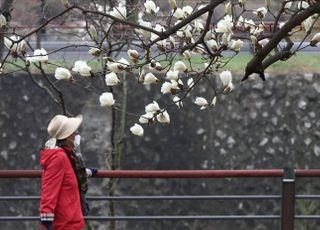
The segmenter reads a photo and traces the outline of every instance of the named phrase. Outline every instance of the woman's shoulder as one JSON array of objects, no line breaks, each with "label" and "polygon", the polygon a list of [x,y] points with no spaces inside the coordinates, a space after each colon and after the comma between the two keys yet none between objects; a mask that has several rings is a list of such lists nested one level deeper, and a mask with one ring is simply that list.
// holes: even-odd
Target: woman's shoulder
[{"label": "woman's shoulder", "polygon": [[40,159],[40,163],[43,165],[50,162],[59,164],[63,164],[63,162],[68,160],[68,158],[66,155],[65,151],[61,148],[57,148],[55,149],[44,149],[40,151],[40,155],[41,155]]}]

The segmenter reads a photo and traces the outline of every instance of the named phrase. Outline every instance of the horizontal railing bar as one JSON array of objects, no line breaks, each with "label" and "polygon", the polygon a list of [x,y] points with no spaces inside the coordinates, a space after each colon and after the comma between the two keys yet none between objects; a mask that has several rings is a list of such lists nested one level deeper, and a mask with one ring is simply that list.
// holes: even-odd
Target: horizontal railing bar
[{"label": "horizontal railing bar", "polygon": [[295,195],[295,198],[298,199],[320,199],[320,195]]},{"label": "horizontal railing bar", "polygon": [[[280,215],[220,215],[216,216],[86,216],[85,219],[88,220],[104,221],[111,220],[120,220],[124,221],[125,220],[129,221],[140,220],[238,220],[245,219],[243,220],[252,219],[256,219],[254,220],[263,219],[280,219]],[[0,221],[36,221],[40,220],[39,216],[0,216]]]},{"label": "horizontal railing bar", "polygon": [[[270,199],[274,200],[283,198],[279,195],[184,195],[182,196],[86,196],[87,200],[97,201],[98,200],[153,200],[263,200]],[[41,198],[38,196],[0,196],[0,201],[19,200],[38,200]]]},{"label": "horizontal railing bar", "polygon": [[[100,170],[95,177],[110,178],[225,178],[248,177],[283,177],[283,169],[258,169],[256,170]],[[41,177],[41,170],[0,170],[0,178],[34,178]],[[320,177],[320,169],[304,170],[306,169],[295,169],[296,177]]]},{"label": "horizontal railing bar", "polygon": [[296,214],[295,219],[320,219],[320,215],[297,215]]},{"label": "horizontal railing bar", "polygon": [[[265,170],[99,170],[95,177],[110,178],[225,178],[248,177],[282,177],[283,173],[283,169],[267,169]],[[0,178],[30,178],[41,177],[41,170],[0,170]]]},{"label": "horizontal railing bar", "polygon": [[296,177],[320,177],[320,169],[295,169],[295,173]]}]

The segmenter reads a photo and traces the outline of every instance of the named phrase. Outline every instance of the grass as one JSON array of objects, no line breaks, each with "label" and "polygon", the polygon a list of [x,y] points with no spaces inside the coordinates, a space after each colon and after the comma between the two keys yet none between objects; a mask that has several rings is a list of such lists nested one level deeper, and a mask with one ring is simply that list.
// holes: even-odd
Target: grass
[{"label": "grass", "polygon": [[[310,72],[315,73],[320,72],[320,67],[319,62],[320,54],[310,54],[302,53],[296,55],[285,61],[279,61],[270,66],[265,72],[272,73],[282,74],[295,73],[301,73]],[[233,58],[233,60],[226,65],[225,68],[233,72],[239,73],[243,73],[247,63],[251,60],[252,56],[248,54],[240,55]]]},{"label": "grass", "polygon": [[[289,60],[276,62],[265,71],[272,74],[276,73],[279,74],[298,73],[302,73],[309,72],[316,73],[320,72],[320,68],[319,63],[320,54],[314,54],[300,53],[290,58]],[[233,58],[230,62],[222,68],[228,70],[236,74],[243,74],[247,63],[251,60],[252,56],[251,54],[239,54]],[[42,65],[46,73],[54,73],[56,65],[66,67],[70,69],[72,68],[73,62],[67,63],[60,61],[53,61],[46,65]],[[12,64],[6,63],[4,67],[4,72],[6,73],[16,71],[19,69],[17,66],[23,67],[25,66],[24,62],[18,60]],[[97,72],[101,71],[101,62],[95,60],[91,60],[93,61],[88,61],[88,65],[92,67],[93,72]],[[191,60],[194,66],[199,65],[195,63],[201,63],[200,58],[194,58]],[[31,64],[30,68],[33,73],[38,73],[39,71],[36,67]]]}]

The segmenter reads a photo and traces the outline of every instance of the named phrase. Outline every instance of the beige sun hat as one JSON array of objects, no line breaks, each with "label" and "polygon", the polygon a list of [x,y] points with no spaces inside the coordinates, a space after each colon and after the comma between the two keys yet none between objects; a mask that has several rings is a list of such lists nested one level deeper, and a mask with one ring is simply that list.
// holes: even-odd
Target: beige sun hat
[{"label": "beige sun hat", "polygon": [[66,138],[69,136],[77,130],[81,124],[83,119],[82,115],[79,115],[75,117],[69,117],[62,115],[57,115],[52,118],[52,119],[49,124],[47,130],[51,138],[56,138],[54,139],[61,140]]}]

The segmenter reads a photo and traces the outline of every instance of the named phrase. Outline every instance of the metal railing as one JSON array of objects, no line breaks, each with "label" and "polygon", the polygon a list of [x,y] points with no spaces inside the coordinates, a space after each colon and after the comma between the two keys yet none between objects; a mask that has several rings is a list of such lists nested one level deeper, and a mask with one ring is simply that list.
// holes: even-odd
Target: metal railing
[{"label": "metal railing", "polygon": [[[139,220],[240,220],[281,220],[281,230],[293,230],[295,219],[315,220],[320,219],[320,215],[295,215],[295,203],[297,199],[310,199],[308,200],[320,199],[320,195],[295,195],[295,179],[298,177],[320,177],[320,170],[267,169],[269,170],[164,170],[117,170],[113,171],[107,170],[100,170],[95,177],[102,178],[186,178],[282,178],[282,194],[276,195],[205,195],[191,196],[187,195],[183,196],[87,196],[88,200],[108,201],[113,200],[123,201],[128,200],[278,200],[281,204],[281,212],[277,215],[203,215],[178,216],[87,216],[86,219],[99,221],[114,220],[122,221]],[[0,178],[37,178],[41,177],[41,170],[0,170]],[[0,221],[32,221],[39,220],[39,216],[0,216]],[[39,196],[0,196],[0,201],[35,200],[39,200]]]}]

